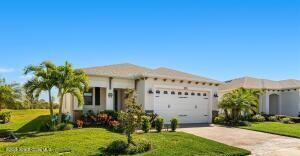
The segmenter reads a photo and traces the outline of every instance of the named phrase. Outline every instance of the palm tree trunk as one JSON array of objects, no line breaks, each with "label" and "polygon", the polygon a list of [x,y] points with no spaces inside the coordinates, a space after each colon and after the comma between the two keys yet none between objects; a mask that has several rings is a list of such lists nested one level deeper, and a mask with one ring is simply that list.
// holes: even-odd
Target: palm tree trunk
[{"label": "palm tree trunk", "polygon": [[0,102],[0,112],[2,110],[2,106]]},{"label": "palm tree trunk", "polygon": [[63,99],[64,95],[62,95],[64,94],[60,95],[59,100],[59,112],[58,123],[61,123],[62,119],[62,111]]},{"label": "palm tree trunk", "polygon": [[48,92],[49,98],[50,110],[50,114],[51,118],[54,116],[53,111],[53,105],[52,100],[51,91],[49,88]]}]

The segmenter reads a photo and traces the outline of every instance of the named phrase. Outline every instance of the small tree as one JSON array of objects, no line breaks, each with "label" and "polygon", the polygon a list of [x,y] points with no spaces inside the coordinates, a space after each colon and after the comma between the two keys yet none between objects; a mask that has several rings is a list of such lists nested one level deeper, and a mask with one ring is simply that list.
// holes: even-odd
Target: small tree
[{"label": "small tree", "polygon": [[62,110],[64,95],[69,94],[73,95],[77,99],[79,104],[82,104],[83,98],[83,92],[86,87],[87,87],[88,83],[87,77],[83,70],[77,69],[73,69],[72,65],[70,63],[66,62],[64,66],[58,66],[56,75],[57,79],[56,86],[58,88],[59,106],[59,112],[58,123],[61,123],[62,119]]},{"label": "small tree", "polygon": [[40,64],[36,66],[32,65],[27,66],[24,70],[24,74],[26,75],[31,73],[32,75],[33,73],[33,78],[27,81],[24,85],[25,92],[34,95],[35,99],[39,97],[42,91],[46,91],[48,92],[49,104],[50,115],[52,118],[54,114],[53,111],[53,104],[51,92],[52,88],[55,87],[57,80],[56,74],[57,72],[57,68],[52,62],[48,61],[45,61]]},{"label": "small tree", "polygon": [[140,125],[141,121],[141,117],[142,111],[141,106],[139,106],[136,102],[136,94],[134,90],[130,89],[129,89],[125,91],[125,110],[120,112],[119,115],[119,121],[121,125],[124,128],[126,136],[127,136],[127,143],[129,144],[133,143],[132,135],[135,131],[138,126]]},{"label": "small tree", "polygon": [[16,83],[8,84],[6,83],[5,79],[0,79],[0,112],[3,106],[6,108],[7,108],[11,105],[15,105],[21,98],[21,90],[20,85]]}]

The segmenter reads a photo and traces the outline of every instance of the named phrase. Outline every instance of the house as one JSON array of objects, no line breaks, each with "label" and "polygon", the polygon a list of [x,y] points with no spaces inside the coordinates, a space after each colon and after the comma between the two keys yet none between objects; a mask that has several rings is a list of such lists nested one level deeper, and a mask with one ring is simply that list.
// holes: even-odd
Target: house
[{"label": "house", "polygon": [[73,117],[76,116],[76,112],[85,112],[92,110],[95,114],[105,110],[121,111],[124,107],[124,91],[127,89],[135,89],[137,93],[137,101],[147,113],[156,113],[163,117],[167,123],[172,118],[177,118],[180,123],[210,123],[212,120],[212,110],[217,109],[218,95],[217,97],[218,86],[221,82],[212,79],[190,74],[175,70],[161,67],[162,68],[152,69],[131,64],[126,63],[124,64],[120,64],[87,68],[83,69],[87,75],[89,80],[89,89],[84,94],[84,105],[79,105],[76,99],[70,95],[66,95],[64,99],[63,111],[71,113]]},{"label": "house", "polygon": [[220,97],[226,93],[227,93],[234,89],[240,88],[240,87],[256,89],[260,89],[264,92],[259,97],[259,112],[261,112],[274,115],[277,114],[292,116],[298,116],[300,112],[300,81],[298,80],[288,79],[290,80],[274,81],[265,79],[261,79],[250,77],[243,77],[227,81],[219,87]]}]

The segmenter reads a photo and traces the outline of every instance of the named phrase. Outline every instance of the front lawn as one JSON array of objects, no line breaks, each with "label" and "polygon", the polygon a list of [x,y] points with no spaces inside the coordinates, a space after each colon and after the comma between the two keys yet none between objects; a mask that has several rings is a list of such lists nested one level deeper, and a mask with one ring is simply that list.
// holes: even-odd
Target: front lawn
[{"label": "front lawn", "polygon": [[[14,143],[8,143],[0,142],[0,155],[59,155],[57,154],[66,152],[65,155],[100,155],[103,148],[104,147],[114,140],[121,139],[126,140],[125,136],[117,133],[114,133],[102,128],[86,128],[63,131],[40,133],[34,131],[39,125],[39,121],[44,120],[47,116],[48,110],[21,110],[19,111],[13,111],[12,119],[12,123],[1,125],[0,130],[4,131],[9,130],[16,131],[19,136],[22,136],[18,142]],[[165,132],[161,133],[135,134],[133,138],[143,138],[152,142],[154,146],[152,150],[141,155],[246,155],[250,153],[245,150],[233,147],[185,133],[179,132]],[[5,151],[10,148],[20,148],[24,149],[29,148],[47,148],[51,150],[41,154],[41,152],[11,152]]]},{"label": "front lawn", "polygon": [[252,123],[251,126],[243,126],[239,128],[241,128],[251,130],[259,131],[264,132],[281,135],[293,137],[300,138],[300,124],[286,124],[278,122],[258,122],[256,123]]}]

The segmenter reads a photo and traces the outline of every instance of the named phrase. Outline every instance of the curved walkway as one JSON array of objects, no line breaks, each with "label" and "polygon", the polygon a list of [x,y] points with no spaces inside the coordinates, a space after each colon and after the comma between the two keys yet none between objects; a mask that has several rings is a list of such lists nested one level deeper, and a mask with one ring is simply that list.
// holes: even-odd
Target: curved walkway
[{"label": "curved walkway", "polygon": [[204,126],[198,125],[200,126],[187,127],[179,128],[178,131],[181,131],[212,140],[233,146],[245,149],[251,151],[252,155],[259,156],[300,156],[300,139],[270,134],[242,129],[213,125]]}]

